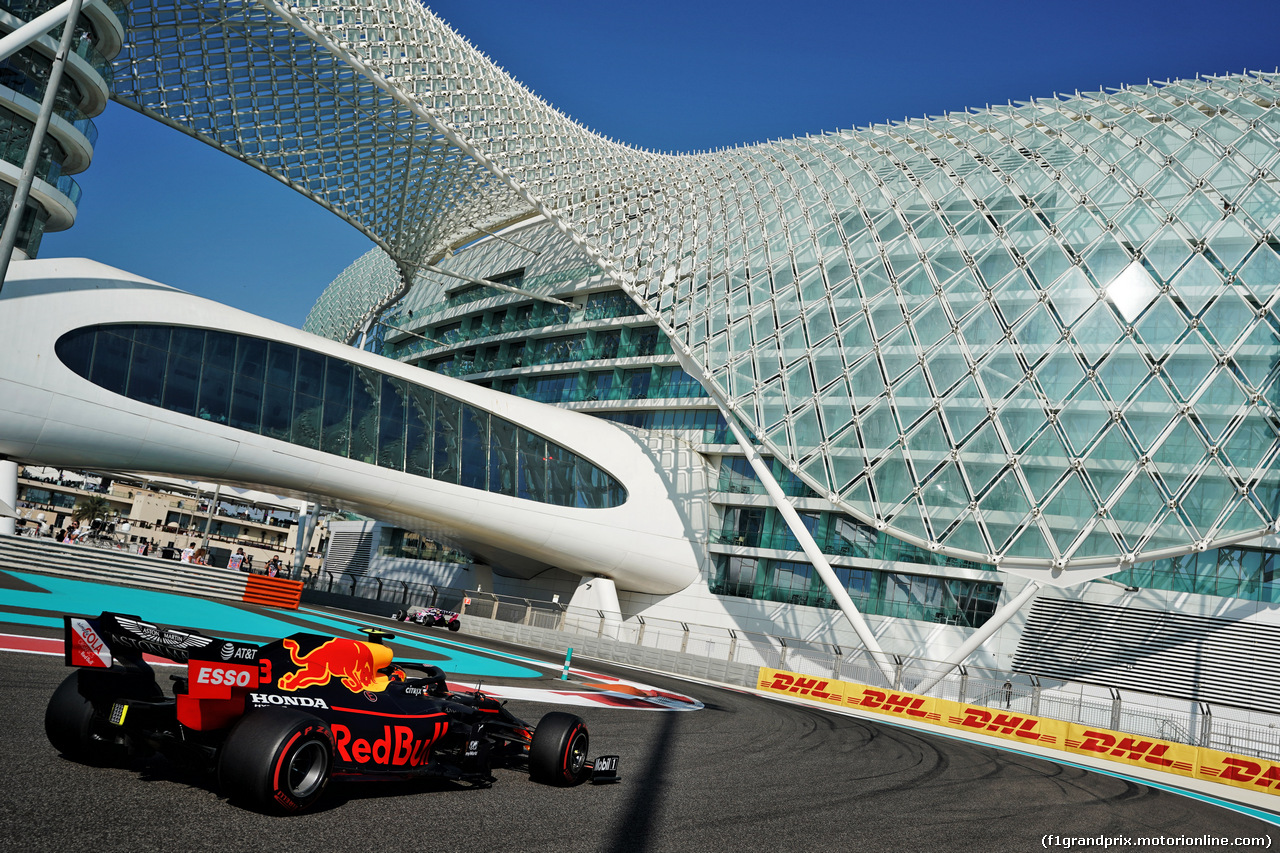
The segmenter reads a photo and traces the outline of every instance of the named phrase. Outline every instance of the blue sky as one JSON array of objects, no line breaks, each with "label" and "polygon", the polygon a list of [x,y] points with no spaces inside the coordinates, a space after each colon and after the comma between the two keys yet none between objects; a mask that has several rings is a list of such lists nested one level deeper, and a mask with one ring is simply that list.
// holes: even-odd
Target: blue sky
[{"label": "blue sky", "polygon": [[[536,3],[507,0],[441,0],[431,8],[521,81],[569,115],[610,137],[661,150],[696,150],[836,129],[1064,92],[1189,76],[1276,68],[1280,58],[1275,0],[1069,2],[842,2],[823,0],[785,4],[756,0],[617,4],[576,0]],[[46,235],[40,257],[87,256],[291,325],[300,325],[316,296],[347,265],[371,246],[366,237],[274,179],[114,103],[96,121],[101,131],[93,166],[76,178],[85,190],[77,223],[69,231]]]}]

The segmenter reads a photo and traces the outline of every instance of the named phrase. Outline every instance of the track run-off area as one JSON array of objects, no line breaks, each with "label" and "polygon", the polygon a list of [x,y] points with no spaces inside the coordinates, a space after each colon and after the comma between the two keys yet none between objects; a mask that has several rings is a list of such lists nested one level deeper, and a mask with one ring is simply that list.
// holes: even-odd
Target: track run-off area
[{"label": "track run-off area", "polygon": [[[0,780],[0,851],[364,851],[407,847],[447,851],[1010,851],[1136,847],[1218,850],[1280,843],[1280,818],[1076,766],[715,686],[576,659],[567,680],[560,679],[563,658],[473,637],[451,633],[321,608],[279,611],[23,573],[0,573],[0,753],[7,759]],[[563,789],[534,784],[522,773],[498,769],[494,786],[480,789],[447,782],[331,784],[315,811],[292,817],[265,816],[228,804],[212,774],[155,757],[124,768],[89,767],[65,759],[45,740],[44,705],[68,671],[61,658],[62,614],[96,615],[104,609],[128,613],[161,625],[260,643],[299,631],[350,636],[367,625],[393,631],[396,657],[441,665],[457,689],[481,689],[507,699],[516,715],[533,722],[558,707],[584,717],[591,733],[591,754],[620,754],[621,783]]]}]

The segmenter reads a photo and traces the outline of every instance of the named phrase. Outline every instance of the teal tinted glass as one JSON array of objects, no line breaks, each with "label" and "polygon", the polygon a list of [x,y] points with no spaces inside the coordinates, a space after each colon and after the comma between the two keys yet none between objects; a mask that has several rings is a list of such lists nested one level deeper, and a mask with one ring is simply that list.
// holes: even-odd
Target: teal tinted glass
[{"label": "teal tinted glass", "polygon": [[75,373],[104,388],[146,404],[349,459],[464,486],[567,507],[608,508],[624,504],[627,492],[615,478],[584,458],[516,424],[422,386],[335,358],[283,343],[216,331],[141,324],[114,324],[77,329],[62,336],[54,347],[60,360]]}]

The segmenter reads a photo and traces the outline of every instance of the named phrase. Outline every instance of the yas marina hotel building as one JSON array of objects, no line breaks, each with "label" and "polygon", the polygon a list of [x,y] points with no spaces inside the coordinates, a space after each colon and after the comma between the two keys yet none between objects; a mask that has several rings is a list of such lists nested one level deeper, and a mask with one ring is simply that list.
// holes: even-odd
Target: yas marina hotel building
[{"label": "yas marina hotel building", "polygon": [[[1256,73],[1126,87],[699,154],[663,155],[600,137],[538,99],[418,2],[155,2],[131,3],[112,82],[113,98],[276,176],[368,235],[377,245],[324,290],[301,332],[84,260],[15,262],[0,297],[0,394],[18,404],[0,415],[0,454],[24,462],[173,474],[337,501],[377,521],[330,527],[333,568],[544,599],[555,595],[623,621],[656,618],[812,639],[891,656],[977,662],[1036,675],[1263,709],[1274,706],[1280,634],[1280,398],[1280,75]],[[424,560],[424,536],[469,553],[468,565]]]}]

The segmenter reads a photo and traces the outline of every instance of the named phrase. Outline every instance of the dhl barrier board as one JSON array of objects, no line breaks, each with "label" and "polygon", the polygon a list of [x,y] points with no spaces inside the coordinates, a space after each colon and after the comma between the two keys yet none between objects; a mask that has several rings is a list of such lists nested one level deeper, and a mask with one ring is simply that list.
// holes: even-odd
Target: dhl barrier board
[{"label": "dhl barrier board", "polygon": [[768,693],[803,697],[836,706],[967,731],[1142,768],[1274,794],[1280,797],[1280,763],[1179,743],[1121,733],[1080,724],[1011,711],[768,668],[760,668],[757,688]]}]

